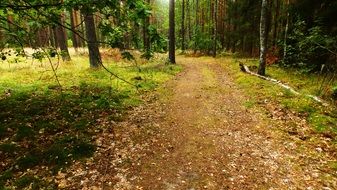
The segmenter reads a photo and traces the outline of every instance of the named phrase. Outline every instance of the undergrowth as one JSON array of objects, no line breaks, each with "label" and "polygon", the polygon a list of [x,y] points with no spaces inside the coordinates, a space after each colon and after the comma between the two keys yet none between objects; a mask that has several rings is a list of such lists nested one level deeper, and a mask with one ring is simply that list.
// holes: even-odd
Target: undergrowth
[{"label": "undergrowth", "polygon": [[[113,77],[104,70],[90,70],[87,57],[81,56],[73,56],[71,62],[60,64],[57,69],[57,76],[62,87],[59,86],[52,71],[47,62],[34,63],[30,61],[7,64],[3,62],[0,65],[0,152],[0,189],[7,187],[21,189],[29,187],[35,189],[47,188],[52,189],[56,188],[54,181],[46,180],[44,176],[54,175],[75,161],[92,156],[96,148],[93,142],[93,136],[104,127],[113,127],[114,122],[122,120],[125,110],[141,103],[140,95],[152,90],[162,83],[169,79],[182,68],[175,66],[170,66],[158,63],[156,60],[140,66],[140,71],[130,63],[121,62],[117,63],[107,60],[106,65],[109,70],[133,84],[133,86]],[[101,123],[102,118],[106,118],[107,122]]]},{"label": "undergrowth", "polygon": [[[253,107],[261,102],[270,101],[276,102],[284,108],[293,111],[302,115],[307,121],[311,125],[312,129],[318,133],[328,134],[336,142],[337,132],[337,113],[335,107],[334,102],[330,102],[330,105],[327,107],[320,104],[310,98],[303,95],[296,95],[285,89],[277,85],[253,76],[250,76],[240,71],[237,61],[227,58],[218,60],[221,64],[229,70],[235,78],[236,82],[241,86],[250,97],[250,99],[246,101],[245,106],[249,108]],[[288,84],[302,94],[308,94],[319,95],[316,90],[320,88],[320,76],[313,74],[308,74],[300,73],[297,71],[287,69],[285,70],[276,66],[267,67],[267,75],[272,78],[274,78]],[[249,60],[245,59],[240,59],[240,62],[244,62],[246,64],[251,66],[253,65],[257,66],[258,61],[253,59]]]}]

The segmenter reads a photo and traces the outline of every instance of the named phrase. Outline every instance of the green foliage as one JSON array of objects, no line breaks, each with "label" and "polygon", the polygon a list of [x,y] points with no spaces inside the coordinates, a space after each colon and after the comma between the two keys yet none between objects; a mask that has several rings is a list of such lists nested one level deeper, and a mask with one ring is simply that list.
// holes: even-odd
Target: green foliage
[{"label": "green foliage", "polygon": [[153,57],[153,52],[150,50],[148,50],[144,52],[141,56],[143,58],[147,59],[148,60]]},{"label": "green foliage", "polygon": [[3,143],[5,144],[1,144],[0,147],[0,151],[6,154],[14,155],[16,151],[20,150],[18,149],[21,149],[14,144],[10,143]]},{"label": "green foliage", "polygon": [[21,140],[25,138],[33,138],[35,134],[34,133],[33,129],[31,127],[25,126],[19,126],[17,130],[17,132],[15,138],[17,140]]},{"label": "green foliage", "polygon": [[13,172],[11,170],[7,170],[3,172],[0,174],[0,189],[6,190],[5,186],[5,182],[8,180],[10,180],[13,176]]},{"label": "green foliage", "polygon": [[294,24],[292,32],[289,36],[287,45],[286,50],[287,48],[286,57],[283,61],[284,66],[289,66],[301,68],[305,71],[318,71],[322,69],[322,65],[327,65],[326,68],[331,71],[335,69],[335,62],[331,63],[329,59],[333,52],[337,50],[337,38],[329,35],[324,34],[321,27],[317,26],[307,29],[307,24],[303,21],[298,21]]},{"label": "green foliage", "polygon": [[130,61],[133,60],[135,60],[134,56],[129,52],[127,51],[123,51],[125,52],[121,52],[123,53],[121,54],[124,60],[125,59],[126,59]]},{"label": "green foliage", "polygon": [[94,151],[95,151],[95,146],[90,143],[89,141],[85,140],[85,137],[81,137],[67,136],[67,135],[63,137],[55,140],[55,141],[43,154],[43,160],[40,161],[42,161],[55,166],[56,171],[65,165],[66,165],[70,164],[73,160],[92,156]]},{"label": "green foliage", "polygon": [[337,100],[337,86],[334,86],[332,90],[332,95],[333,99]]},{"label": "green foliage", "polygon": [[[92,156],[96,148],[92,140],[94,135],[103,128],[114,126],[113,123],[123,120],[125,110],[132,106],[138,105],[142,102],[139,96],[145,91],[152,90],[181,70],[179,66],[166,66],[157,59],[152,62],[141,66],[141,73],[130,63],[115,63],[107,64],[108,68],[120,76],[138,86],[138,90],[133,86],[112,78],[108,73],[102,70],[90,70],[85,57],[73,57],[73,64],[66,64],[59,67],[57,71],[62,87],[62,92],[57,88],[48,64],[43,63],[44,67],[36,66],[29,61],[20,63],[10,68],[0,64],[0,69],[2,73],[0,77],[0,92],[10,91],[10,95],[0,94],[0,147],[1,157],[6,160],[5,165],[0,172],[0,189],[4,188],[5,182],[11,186],[18,185],[24,188],[32,184],[38,189],[52,185],[29,177],[20,179],[15,182],[18,172],[23,172],[28,169],[39,168],[35,166],[46,166],[54,173],[72,164],[74,160],[84,159]],[[139,75],[142,80],[132,80]],[[100,118],[106,118],[105,122],[101,122]],[[36,175],[36,179],[44,176]],[[42,63],[47,60],[43,58]]]},{"label": "green foliage", "polygon": [[201,32],[198,28],[196,31],[197,31],[195,35],[193,37],[194,41],[196,44],[196,45],[195,49],[198,50],[205,52],[211,50],[213,46],[213,43],[212,36],[209,35],[209,34]]},{"label": "green foliage", "polygon": [[117,27],[111,28],[110,22],[108,25],[102,25],[102,31],[103,35],[104,35],[108,38],[108,42],[107,43],[113,48],[122,48],[124,33],[126,32],[123,28],[119,27]]},{"label": "green foliage", "polygon": [[54,189],[46,182],[34,176],[30,175],[25,175],[19,178],[19,179],[15,181],[15,186],[19,189],[23,189],[28,188],[33,190],[37,190],[41,189],[45,187],[48,187],[48,189]]},{"label": "green foliage", "polygon": [[[152,15],[151,6],[142,0],[125,1],[107,0],[98,1],[94,0],[87,0],[83,1],[75,0],[66,0],[61,3],[40,0],[31,2],[27,5],[26,1],[16,1],[4,0],[2,4],[7,6],[0,6],[0,25],[5,27],[1,32],[4,37],[0,44],[0,56],[1,60],[6,60],[7,56],[1,51],[5,46],[18,48],[22,50],[25,46],[29,46],[35,49],[41,48],[42,45],[39,36],[42,30],[48,27],[60,26],[59,20],[60,16],[64,11],[79,10],[84,14],[90,13],[102,15],[98,28],[103,40],[101,43],[107,44],[113,47],[124,49],[125,48],[134,46],[140,48],[138,43],[140,34],[134,28],[144,26],[144,20]],[[150,40],[153,45],[152,51],[156,52],[165,50],[166,42],[162,36],[160,35],[155,27],[151,25],[148,29]],[[36,59],[40,61],[46,57],[45,51],[35,51],[32,56]],[[61,26],[67,29],[71,28],[70,23],[66,22]],[[51,57],[56,57],[55,52],[50,54]],[[129,44],[129,37],[134,44]],[[10,22],[7,23],[7,18],[10,18]]]},{"label": "green foliage", "polygon": [[148,28],[148,32],[150,36],[151,48],[152,51],[156,52],[160,52],[162,53],[166,51],[167,49],[167,42],[168,42],[165,36],[159,33],[157,29],[154,25],[150,25]]}]

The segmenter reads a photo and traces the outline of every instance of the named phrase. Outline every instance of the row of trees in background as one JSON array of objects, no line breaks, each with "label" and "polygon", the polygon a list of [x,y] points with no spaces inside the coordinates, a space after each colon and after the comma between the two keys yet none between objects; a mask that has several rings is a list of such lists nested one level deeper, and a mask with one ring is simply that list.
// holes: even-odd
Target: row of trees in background
[{"label": "row of trees in background", "polygon": [[[76,49],[80,47],[88,47],[91,67],[95,68],[101,66],[101,60],[99,50],[99,46],[118,48],[123,51],[127,49],[138,49],[144,52],[143,56],[149,59],[154,51],[164,51],[166,47],[166,41],[157,30],[150,22],[151,10],[150,1],[137,0],[129,1],[101,0],[103,1],[87,0],[88,1],[73,0],[20,0],[16,1],[8,0],[3,0],[0,6],[0,40],[1,56],[5,59],[9,52],[4,51],[5,48],[12,47],[16,47],[21,55],[24,47],[31,47],[38,51],[32,56],[44,56],[45,49],[49,48],[49,55],[55,56],[55,49],[60,48],[63,60],[70,60],[68,45],[72,45]],[[131,53],[124,53],[127,58],[132,59]]]},{"label": "row of trees in background", "polygon": [[[331,70],[333,65],[336,65],[337,35],[337,20],[333,19],[337,17],[337,1],[333,0],[265,0],[266,7],[265,11],[266,25],[266,46],[268,50],[267,59],[267,63],[274,63],[282,60],[282,65],[305,68],[311,71],[316,71],[321,69],[323,65],[329,65]],[[260,24],[262,1],[244,0],[177,0],[176,2],[177,12],[176,23],[177,43],[178,47],[184,51],[186,49],[191,49],[198,52],[215,56],[217,52],[229,52],[238,53],[245,56],[258,57],[260,50]]]},{"label": "row of trees in background", "polygon": [[[297,67],[311,71],[318,71],[322,68],[332,70],[336,64],[337,38],[337,20],[337,0],[268,0],[264,1],[238,0],[169,0],[175,8],[170,11],[175,11],[175,21],[169,25],[169,17],[168,6],[163,0],[104,0],[100,1],[90,0],[83,1],[77,0],[3,0],[0,6],[0,47],[29,46],[34,48],[43,47],[59,47],[65,60],[69,59],[66,46],[71,44],[74,48],[88,46],[93,67],[98,66],[100,61],[97,45],[115,48],[119,48],[123,51],[129,49],[137,49],[143,51],[143,57],[150,58],[155,51],[164,52],[168,50],[167,36],[170,27],[175,33],[170,35],[172,40],[177,42],[172,48],[179,48],[184,52],[188,50],[195,53],[215,56],[220,53],[231,52],[245,56],[256,57],[260,54],[260,31],[262,2],[265,2],[266,8],[263,12],[265,18],[266,52],[267,64],[278,62],[285,66]],[[67,43],[70,38],[72,43]]]}]

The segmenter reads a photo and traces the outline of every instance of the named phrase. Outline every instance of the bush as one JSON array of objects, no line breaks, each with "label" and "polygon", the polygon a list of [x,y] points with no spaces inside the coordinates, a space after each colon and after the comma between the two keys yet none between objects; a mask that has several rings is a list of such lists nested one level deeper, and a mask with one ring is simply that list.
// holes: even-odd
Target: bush
[{"label": "bush", "polygon": [[337,87],[336,85],[333,89],[332,94],[332,98],[335,100],[337,100]]},{"label": "bush", "polygon": [[337,49],[337,38],[334,36],[326,35],[319,25],[310,28],[309,29],[304,21],[297,21],[294,25],[292,30],[289,35],[287,41],[287,48],[286,56],[283,61],[283,65],[289,67],[295,67],[300,68],[307,72],[312,72],[319,71],[323,69],[330,72],[334,71],[336,66],[336,60],[333,58]]}]

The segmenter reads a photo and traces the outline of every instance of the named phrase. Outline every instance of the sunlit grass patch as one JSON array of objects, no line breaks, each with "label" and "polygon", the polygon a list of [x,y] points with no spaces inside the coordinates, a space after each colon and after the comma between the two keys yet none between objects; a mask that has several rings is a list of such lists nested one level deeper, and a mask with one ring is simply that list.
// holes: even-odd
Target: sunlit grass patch
[{"label": "sunlit grass patch", "polygon": [[[306,74],[290,69],[285,69],[275,66],[267,67],[267,74],[271,77],[284,82],[293,87],[303,95],[295,95],[290,91],[268,81],[263,80],[245,73],[241,72],[237,61],[229,58],[224,58],[216,60],[234,76],[235,80],[250,98],[245,104],[246,107],[252,107],[256,104],[252,104],[249,102],[259,102],[270,101],[276,102],[286,109],[302,114],[312,127],[315,130],[319,133],[323,133],[327,132],[337,134],[337,115],[333,110],[335,109],[333,103],[328,107],[326,107],[305,96],[305,94],[315,94],[320,86],[318,77],[314,74]],[[258,61],[254,59],[240,59],[239,61],[249,65],[257,65]]]},{"label": "sunlit grass patch", "polygon": [[[143,103],[139,96],[154,89],[181,70],[179,66],[166,65],[156,59],[140,66],[140,71],[129,62],[114,62],[108,58],[103,62],[110,72],[124,80],[120,80],[103,69],[93,70],[89,68],[88,58],[83,56],[73,56],[71,62],[56,64],[56,60],[52,60],[57,73],[53,72],[48,62],[38,63],[25,62],[12,64],[10,68],[5,64],[0,65],[0,112],[0,164],[4,167],[0,167],[0,189],[15,186],[25,188],[29,186],[38,189],[47,185],[42,179],[44,175],[52,175],[48,173],[38,173],[32,177],[28,175],[24,177],[19,173],[34,168],[47,167],[55,173],[71,164],[74,160],[78,160],[92,156],[96,148],[93,142],[93,137],[101,127],[113,127],[113,123],[123,120],[123,115],[126,109]],[[104,126],[100,126],[100,120],[103,117],[107,119]]]},{"label": "sunlit grass patch", "polygon": [[203,84],[206,89],[210,90],[216,87],[217,83],[217,81],[215,77],[216,77],[215,73],[207,67],[203,67],[201,71],[202,74],[204,78]]},{"label": "sunlit grass patch", "polygon": [[[277,64],[267,66],[266,72],[269,77],[277,79],[281,81],[286,84],[288,84],[295,89],[300,92],[306,94],[310,94],[323,97],[329,99],[331,98],[332,91],[332,87],[337,84],[337,80],[336,79],[329,82],[330,79],[328,75],[317,73],[310,73],[304,72],[300,69],[292,68],[285,68],[281,67]],[[259,63],[257,59],[237,59],[249,66],[255,66],[257,67]]]}]

